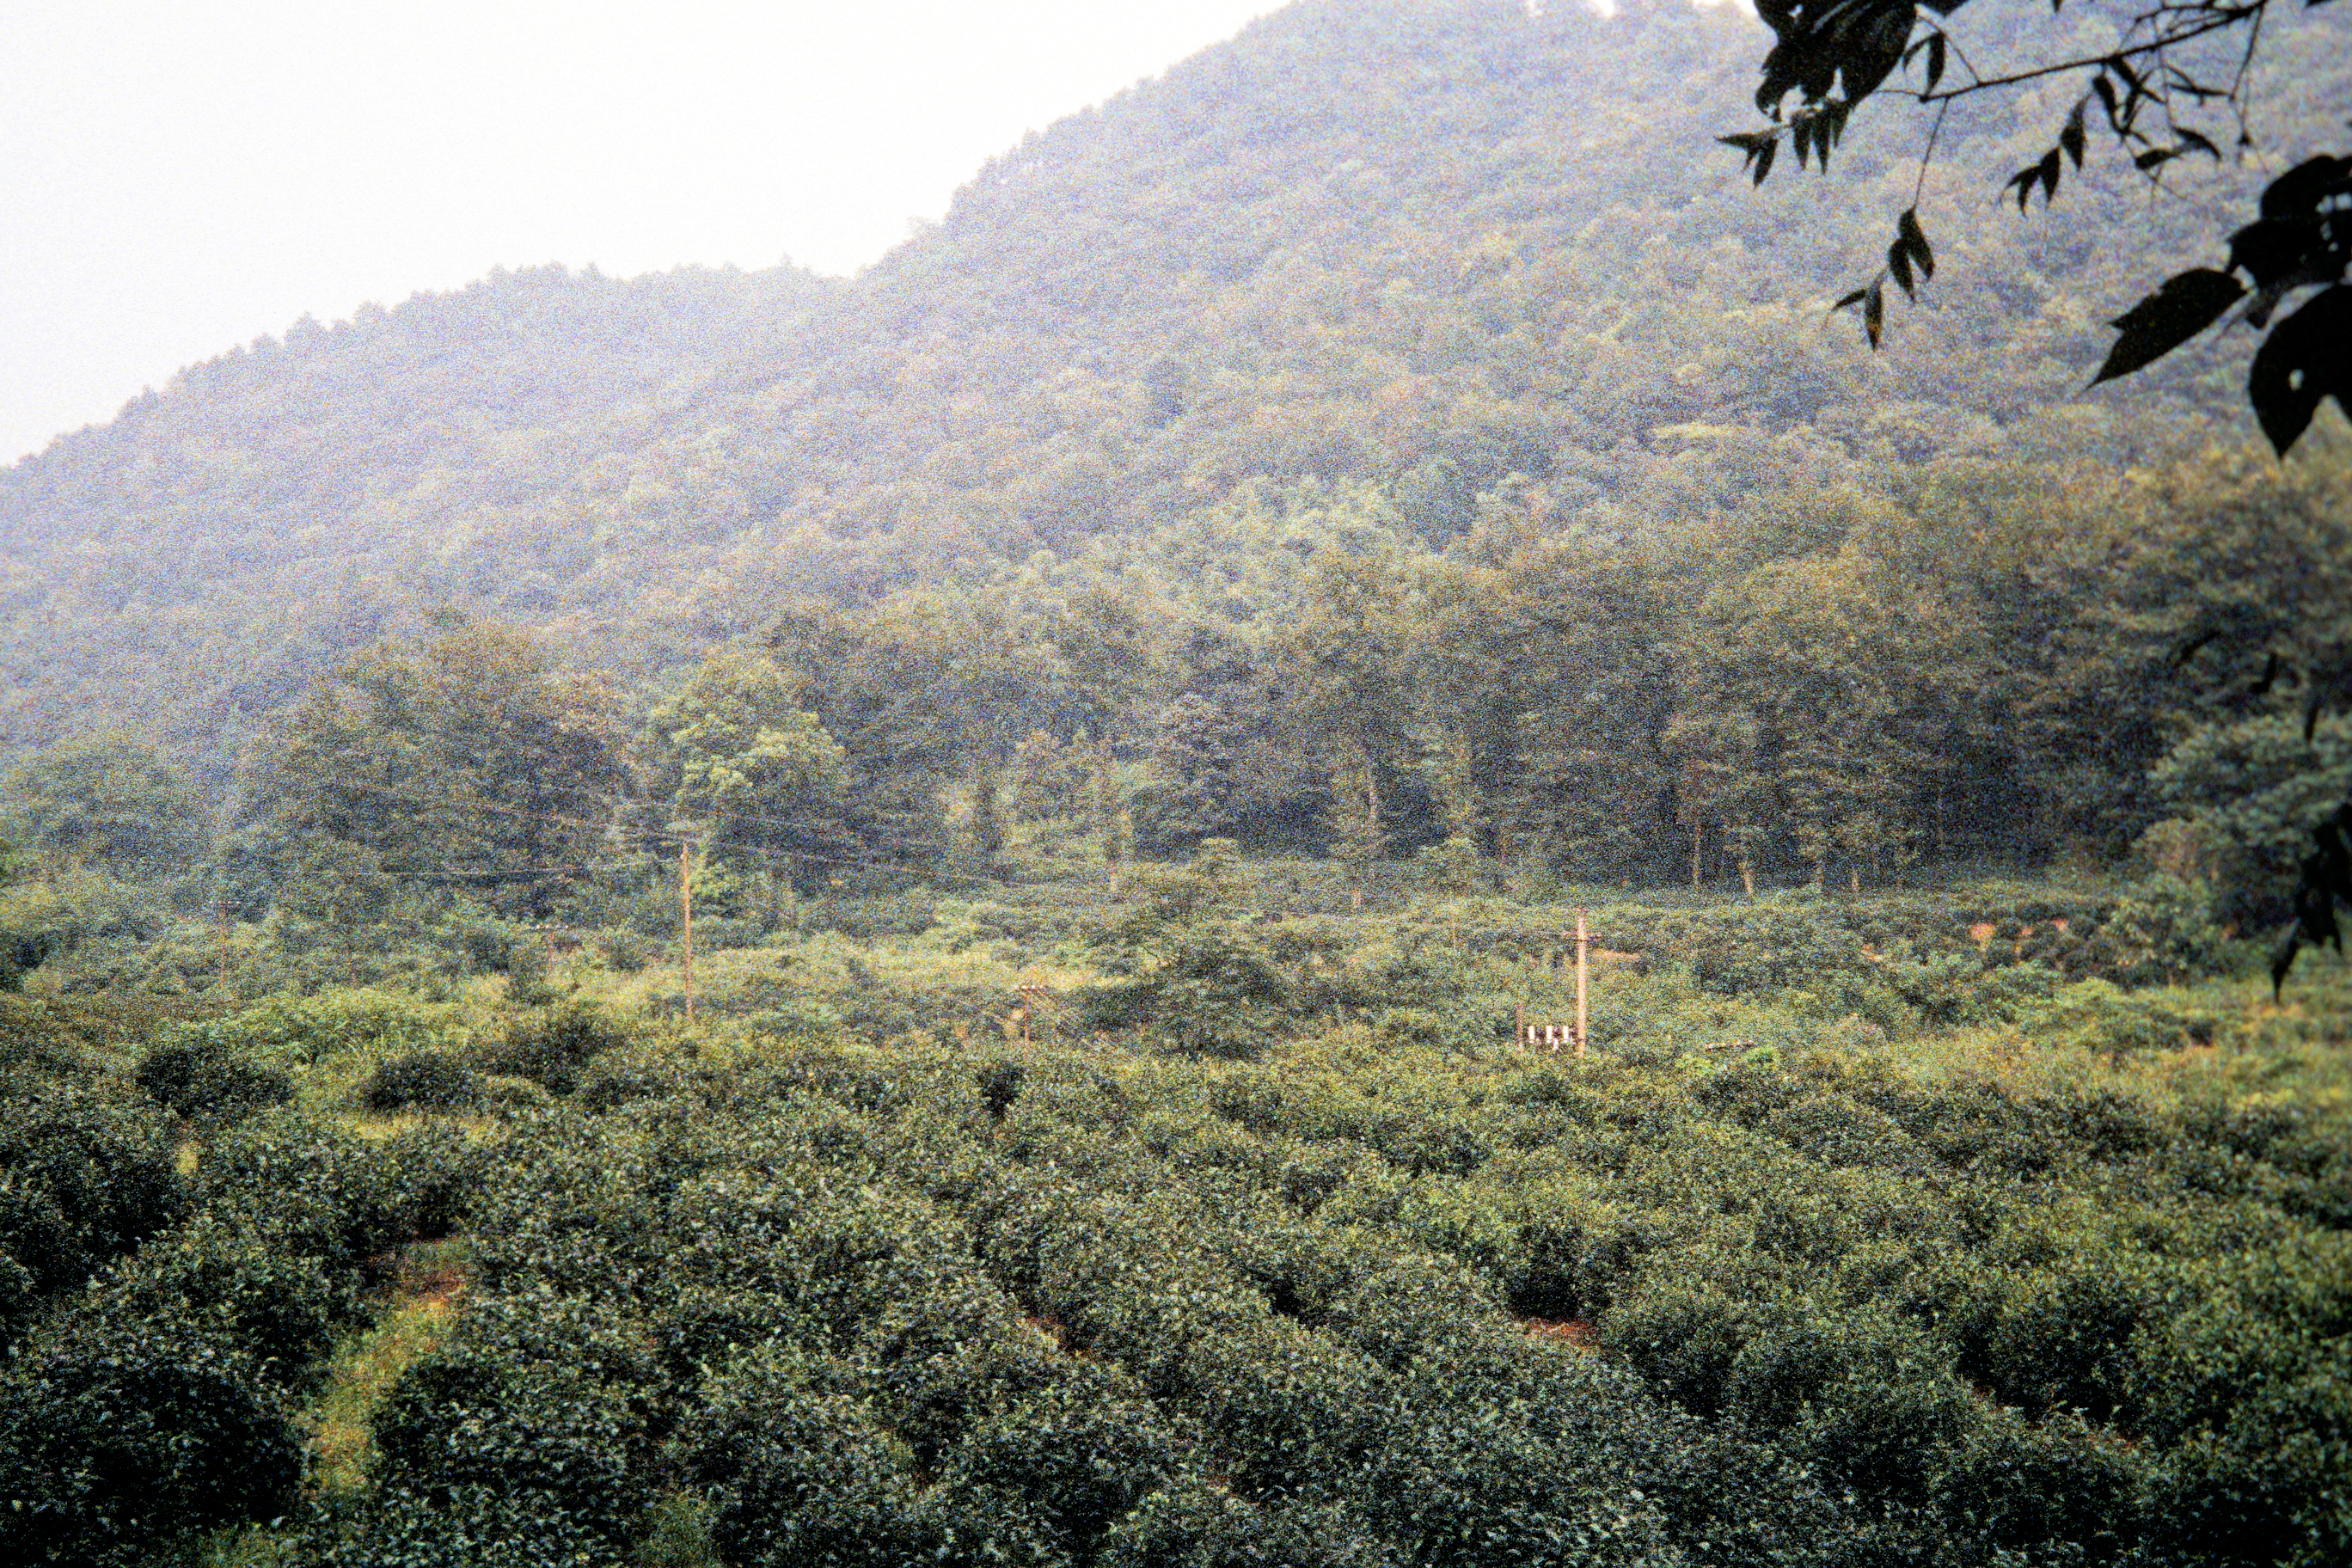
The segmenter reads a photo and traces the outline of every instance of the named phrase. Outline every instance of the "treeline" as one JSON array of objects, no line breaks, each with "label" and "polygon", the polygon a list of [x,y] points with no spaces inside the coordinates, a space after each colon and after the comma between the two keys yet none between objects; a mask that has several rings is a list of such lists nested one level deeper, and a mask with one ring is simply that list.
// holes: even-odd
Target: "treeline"
[{"label": "treeline", "polygon": [[856,611],[809,604],[715,651],[667,690],[623,687],[519,630],[453,617],[419,637],[383,639],[317,684],[244,758],[237,793],[210,803],[153,750],[117,736],[53,747],[17,769],[8,793],[19,866],[40,870],[8,895],[20,968],[62,945],[162,921],[156,902],[230,913],[328,948],[479,914],[666,929],[681,873],[711,917],[762,921],[810,893],[1095,873],[1114,883],[1132,858],[1181,856],[1205,839],[1335,856],[1361,884],[1382,860],[1419,856],[1439,886],[1541,891],[1558,880],[1874,889],[1928,866],[2125,862],[2225,889],[2227,920],[2275,920],[2311,827],[2352,789],[2352,725],[2339,712],[2352,662],[2352,469],[2326,445],[2291,466],[2220,452],[2122,479],[2032,468],[1941,464],[1905,477],[1894,492],[1759,497],[1730,520],[1617,534],[1550,527],[1498,496],[1462,538],[1432,550],[1377,489],[1253,489],[1202,529],[1006,570],[964,587],[902,591]]}]

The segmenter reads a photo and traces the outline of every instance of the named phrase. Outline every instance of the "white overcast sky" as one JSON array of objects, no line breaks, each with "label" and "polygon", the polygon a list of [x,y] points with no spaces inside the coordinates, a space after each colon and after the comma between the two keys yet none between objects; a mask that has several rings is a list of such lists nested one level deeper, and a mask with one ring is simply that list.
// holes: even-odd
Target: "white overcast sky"
[{"label": "white overcast sky", "polygon": [[556,261],[625,275],[692,262],[762,267],[787,257],[824,271],[852,272],[905,237],[910,218],[935,216],[986,156],[1236,31],[1276,0],[919,0],[858,4],[480,0],[132,3],[129,0],[8,0],[0,26],[0,464],[93,420],[186,364],[313,313],[323,321],[509,267]]}]

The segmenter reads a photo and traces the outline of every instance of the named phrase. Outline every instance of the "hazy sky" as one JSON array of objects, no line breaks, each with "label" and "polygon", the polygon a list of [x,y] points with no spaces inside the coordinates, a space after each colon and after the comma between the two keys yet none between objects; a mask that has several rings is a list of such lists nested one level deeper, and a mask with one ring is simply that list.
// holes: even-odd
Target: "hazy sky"
[{"label": "hazy sky", "polygon": [[1276,0],[1054,0],[617,4],[408,0],[396,4],[8,0],[0,26],[0,463],[114,409],[179,367],[310,314],[331,321],[361,304],[460,285],[492,268],[558,261],[623,275],[692,262],[765,266],[785,257],[827,271],[853,271],[905,237],[910,218],[936,216],[987,155],[1235,31]]}]

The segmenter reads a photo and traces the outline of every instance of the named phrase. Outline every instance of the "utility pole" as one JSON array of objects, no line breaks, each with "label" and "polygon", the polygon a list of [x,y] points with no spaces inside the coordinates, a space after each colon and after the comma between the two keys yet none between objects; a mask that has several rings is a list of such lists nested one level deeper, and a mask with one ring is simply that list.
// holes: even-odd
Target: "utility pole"
[{"label": "utility pole", "polygon": [[693,1020],[695,1001],[693,964],[692,920],[688,839],[682,834],[679,840],[678,881],[682,933],[682,962],[686,1021],[690,1026]]},{"label": "utility pole", "polygon": [[1575,931],[1576,948],[1576,984],[1575,1055],[1580,1058],[1585,1055],[1587,1040],[1587,937],[1586,910],[1579,909]]}]

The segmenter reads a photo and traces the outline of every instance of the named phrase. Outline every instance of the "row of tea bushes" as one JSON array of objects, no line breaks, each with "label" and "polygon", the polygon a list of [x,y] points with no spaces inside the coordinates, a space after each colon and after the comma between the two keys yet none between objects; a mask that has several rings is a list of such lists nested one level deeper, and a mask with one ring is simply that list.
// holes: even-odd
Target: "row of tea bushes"
[{"label": "row of tea bushes", "polygon": [[429,1130],[373,1145],[292,1113],[262,1114],[220,1135],[192,1175],[179,1172],[151,1111],[54,1089],[6,1100],[0,1145],[11,1192],[38,1193],[73,1250],[37,1310],[20,1316],[0,1377],[0,1560],[112,1566],[156,1563],[216,1527],[276,1520],[299,1508],[306,1452],[296,1412],[337,1336],[366,1320],[365,1293],[407,1241],[444,1233],[461,1220],[479,1175],[479,1160],[453,1131]]},{"label": "row of tea bushes", "polygon": [[663,1496],[699,1497],[712,1548],[732,1563],[2330,1563],[2352,1545],[2340,1494],[2352,1258],[2332,1221],[2348,1156],[2340,1122],[1818,1070],[1640,1071],[1599,1061],[1566,1070],[1336,1047],[1249,1066],[1040,1048],[984,1058],[815,1047],[735,1070],[631,1049],[569,1104],[519,1121],[477,1220],[481,1303],[444,1353],[413,1370],[379,1429],[379,1491],[332,1552],[346,1563],[628,1562]]}]

